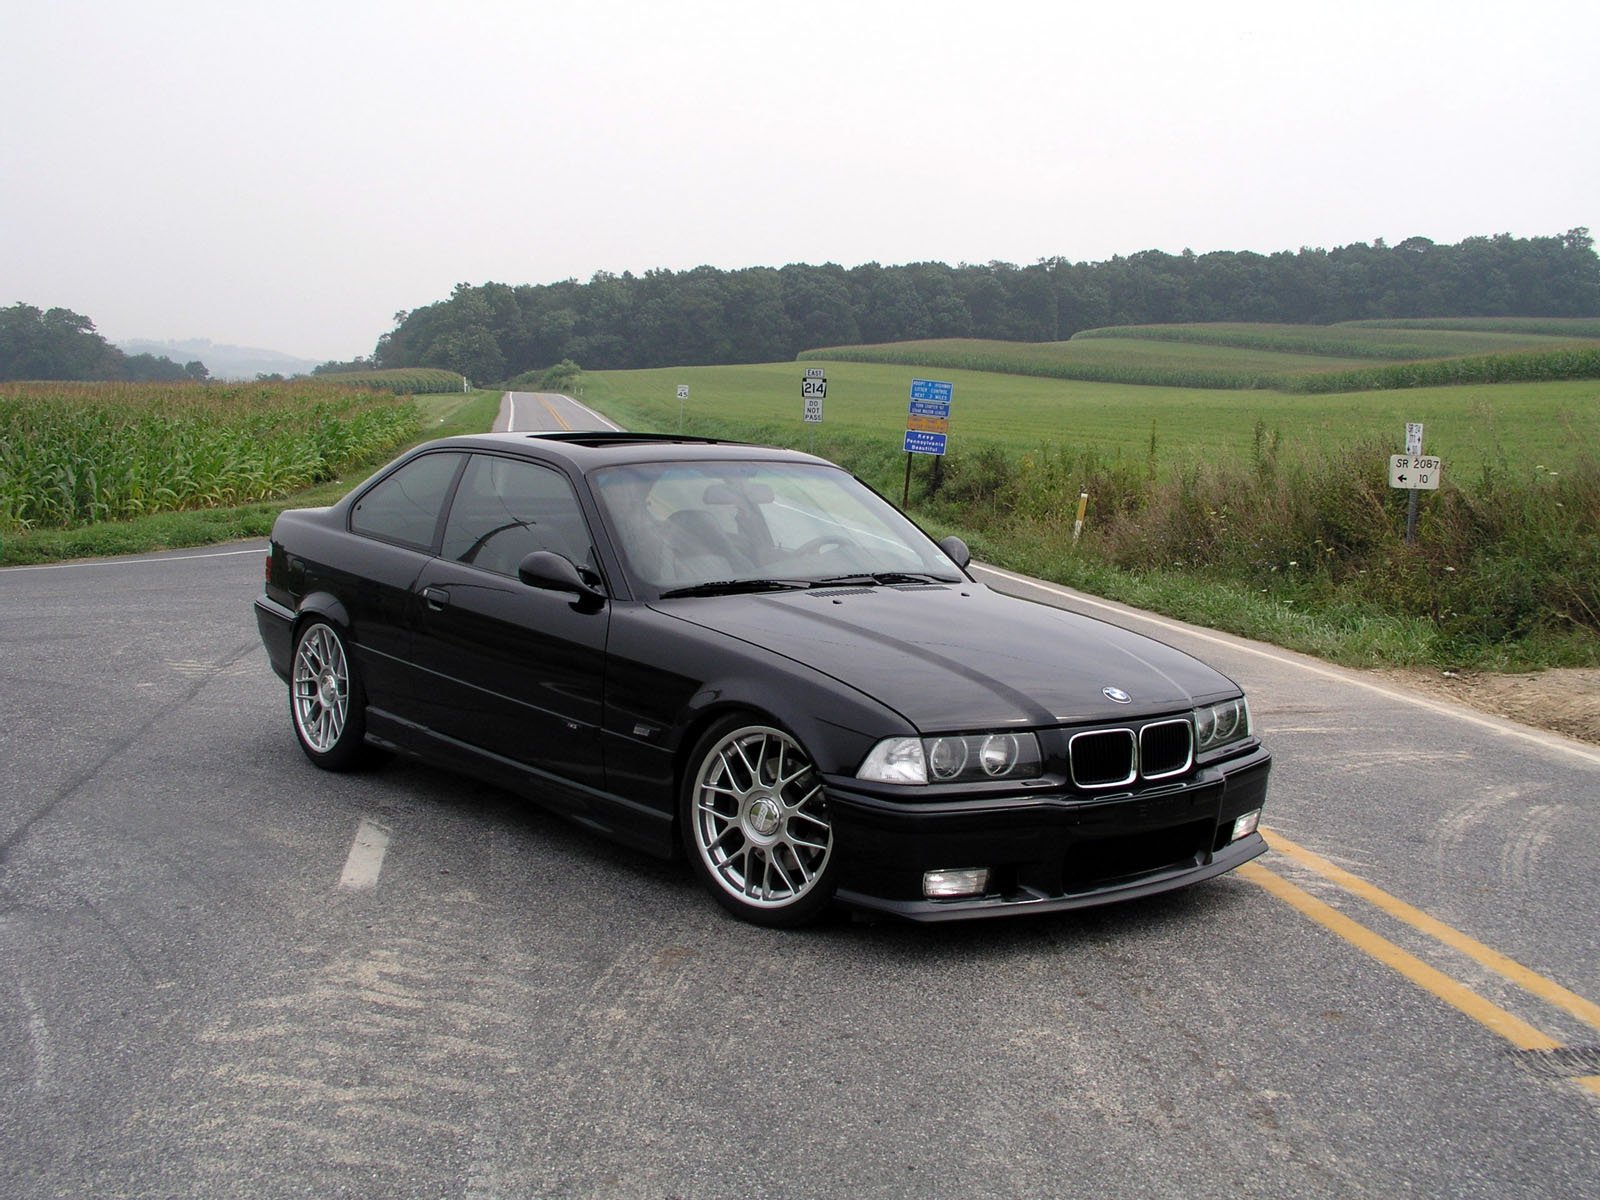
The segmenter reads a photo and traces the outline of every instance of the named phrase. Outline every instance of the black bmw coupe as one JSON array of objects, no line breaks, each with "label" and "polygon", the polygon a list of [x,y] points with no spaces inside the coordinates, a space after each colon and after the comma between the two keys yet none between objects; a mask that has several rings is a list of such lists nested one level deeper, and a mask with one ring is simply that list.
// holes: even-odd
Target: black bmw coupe
[{"label": "black bmw coupe", "polygon": [[480,435],[436,441],[407,453],[331,507],[283,512],[274,528],[256,619],[273,668],[288,684],[291,723],[305,755],[326,770],[350,768],[375,747],[417,756],[508,788],[609,836],[666,857],[681,848],[714,897],[739,917],[789,926],[813,919],[832,903],[925,921],[1059,910],[1162,892],[1227,872],[1266,850],[1257,828],[1271,767],[1238,686],[1176,649],[1102,622],[998,594],[974,579],[960,539],[934,543],[885,499],[835,464],[798,452],[702,439],[610,433]]}]

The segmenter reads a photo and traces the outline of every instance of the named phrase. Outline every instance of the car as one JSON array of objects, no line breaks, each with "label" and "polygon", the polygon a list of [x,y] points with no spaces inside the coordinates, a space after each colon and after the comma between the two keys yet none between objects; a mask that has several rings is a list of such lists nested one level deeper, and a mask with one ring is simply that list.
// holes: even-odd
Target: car
[{"label": "car", "polygon": [[255,616],[272,669],[287,683],[291,725],[302,751],[316,767],[344,771],[378,750],[409,755],[499,785],[620,842],[664,857],[682,854],[716,900],[737,916],[762,925],[799,926],[834,908],[926,921],[1059,911],[1160,893],[1226,873],[1267,849],[1258,830],[1271,764],[1237,684],[1177,649],[1101,621],[1002,594],[979,582],[960,538],[934,542],[888,500],[838,465],[801,452],[686,436],[585,432],[459,436],[417,446],[329,507],[284,511],[274,524]]}]

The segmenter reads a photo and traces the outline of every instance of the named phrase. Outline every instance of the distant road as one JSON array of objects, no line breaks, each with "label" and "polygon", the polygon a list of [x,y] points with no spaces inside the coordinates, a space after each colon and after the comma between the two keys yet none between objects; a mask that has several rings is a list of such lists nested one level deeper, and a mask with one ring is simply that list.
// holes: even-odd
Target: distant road
[{"label": "distant road", "polygon": [[587,430],[621,430],[620,426],[568,396],[552,393],[507,391],[502,398],[501,407],[493,428],[494,432],[545,432]]}]

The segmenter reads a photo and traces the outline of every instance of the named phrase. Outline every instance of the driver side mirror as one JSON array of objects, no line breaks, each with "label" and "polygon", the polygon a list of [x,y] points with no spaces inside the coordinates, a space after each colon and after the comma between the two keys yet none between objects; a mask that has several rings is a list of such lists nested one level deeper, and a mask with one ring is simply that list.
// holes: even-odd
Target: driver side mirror
[{"label": "driver side mirror", "polygon": [[544,590],[574,593],[580,606],[598,607],[606,598],[605,593],[585,580],[576,565],[565,557],[552,551],[545,550],[530,553],[519,562],[517,575],[520,581],[527,586]]},{"label": "driver side mirror", "polygon": [[938,541],[937,545],[958,568],[965,570],[972,560],[970,549],[962,539],[954,535],[950,535]]}]

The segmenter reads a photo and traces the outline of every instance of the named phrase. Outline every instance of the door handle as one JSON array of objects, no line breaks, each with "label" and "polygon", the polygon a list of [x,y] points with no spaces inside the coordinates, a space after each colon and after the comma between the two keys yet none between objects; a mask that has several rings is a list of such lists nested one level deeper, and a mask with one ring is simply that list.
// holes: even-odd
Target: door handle
[{"label": "door handle", "polygon": [[434,611],[441,611],[449,604],[449,594],[447,590],[438,587],[428,586],[423,589],[421,593],[429,608]]}]

